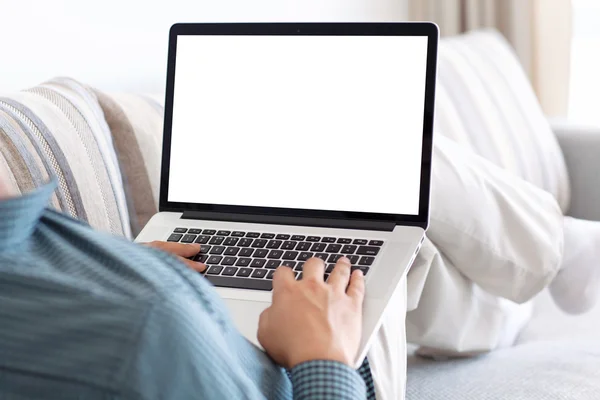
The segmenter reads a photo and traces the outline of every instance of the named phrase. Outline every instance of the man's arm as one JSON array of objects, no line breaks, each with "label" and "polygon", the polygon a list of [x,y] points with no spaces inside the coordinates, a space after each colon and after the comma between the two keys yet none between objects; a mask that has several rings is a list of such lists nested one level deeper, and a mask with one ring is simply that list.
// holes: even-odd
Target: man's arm
[{"label": "man's arm", "polygon": [[358,372],[347,365],[335,361],[323,360],[307,361],[292,368],[291,372],[294,400],[362,400],[366,398],[367,392],[365,382]]}]

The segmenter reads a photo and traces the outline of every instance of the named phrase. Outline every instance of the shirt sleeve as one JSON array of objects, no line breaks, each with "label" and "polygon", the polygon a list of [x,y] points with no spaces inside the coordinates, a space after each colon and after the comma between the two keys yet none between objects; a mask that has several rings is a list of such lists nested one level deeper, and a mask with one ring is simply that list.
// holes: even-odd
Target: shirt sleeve
[{"label": "shirt sleeve", "polygon": [[365,382],[359,373],[348,366],[338,362],[323,360],[316,360],[302,363],[296,366],[290,371],[293,389],[293,396],[294,400],[364,400],[366,397],[366,387]]}]

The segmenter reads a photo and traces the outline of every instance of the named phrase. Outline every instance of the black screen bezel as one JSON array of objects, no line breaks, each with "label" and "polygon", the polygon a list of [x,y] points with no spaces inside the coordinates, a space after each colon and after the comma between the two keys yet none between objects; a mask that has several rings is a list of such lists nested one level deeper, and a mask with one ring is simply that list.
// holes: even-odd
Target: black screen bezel
[{"label": "black screen bezel", "polygon": [[[220,23],[176,24],[170,27],[163,139],[163,145],[159,205],[159,210],[176,212],[191,211],[202,211],[216,213],[226,213],[264,215],[309,218],[346,219],[394,222],[395,224],[420,226],[426,229],[428,225],[433,136],[436,74],[437,76],[437,54],[439,31],[435,24],[427,22],[414,23]],[[181,35],[299,35],[324,36],[328,35],[341,36],[424,36],[428,38],[426,83],[425,94],[421,172],[421,181],[419,201],[419,215],[413,215],[300,209],[175,202],[168,201],[174,88],[177,39]]]}]

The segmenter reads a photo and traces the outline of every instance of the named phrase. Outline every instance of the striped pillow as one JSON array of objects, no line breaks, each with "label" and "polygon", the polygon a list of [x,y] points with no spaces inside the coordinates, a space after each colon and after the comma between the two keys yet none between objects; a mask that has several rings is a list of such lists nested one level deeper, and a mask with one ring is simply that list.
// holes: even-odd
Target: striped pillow
[{"label": "striped pillow", "polygon": [[436,111],[436,130],[457,142],[467,146],[483,157],[552,194],[557,200],[564,212],[569,205],[570,189],[567,171],[561,150],[524,71],[510,46],[500,34],[494,31],[481,31],[441,40],[439,59],[439,72]]},{"label": "striped pillow", "polygon": [[0,97],[0,175],[19,193],[27,192],[54,178],[58,183],[58,188],[50,203],[54,208],[71,216],[87,222],[94,228],[131,238],[131,230],[127,202],[121,173],[110,130],[93,90],[71,79],[58,78],[35,87],[9,96]]},{"label": "striped pillow", "polygon": [[104,113],[105,118],[112,132],[114,145],[122,171],[125,190],[128,196],[131,213],[130,219],[133,235],[136,236],[158,209],[158,201],[160,177],[160,167],[162,148],[163,110],[162,101],[150,96],[111,93],[110,96],[99,91],[95,91],[99,103]]}]

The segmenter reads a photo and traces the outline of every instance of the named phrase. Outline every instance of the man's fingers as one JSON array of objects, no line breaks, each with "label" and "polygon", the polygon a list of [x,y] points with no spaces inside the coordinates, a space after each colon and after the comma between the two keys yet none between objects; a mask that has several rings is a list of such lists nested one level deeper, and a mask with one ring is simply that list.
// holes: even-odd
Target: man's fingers
[{"label": "man's fingers", "polygon": [[269,314],[270,307],[266,309],[260,314],[258,327],[257,338],[262,347],[265,348],[265,344],[267,341],[266,333],[267,333],[268,322]]},{"label": "man's fingers", "polygon": [[153,241],[153,242],[148,243],[149,246],[160,249],[167,252],[183,257],[190,257],[196,255],[200,250],[200,244],[188,244],[172,242]]},{"label": "man's fingers", "polygon": [[277,268],[274,274],[273,279],[273,302],[275,301],[281,291],[285,289],[288,285],[295,282],[295,274],[290,267],[281,267]]},{"label": "man's fingers", "polygon": [[319,258],[313,257],[306,261],[303,267],[303,279],[316,279],[319,281],[324,281],[324,262]]},{"label": "man's fingers", "polygon": [[362,271],[357,269],[351,275],[350,282],[348,288],[346,292],[349,297],[351,297],[357,306],[362,306],[364,298],[365,290],[364,277]]},{"label": "man's fingers", "polygon": [[327,282],[336,289],[342,292],[345,292],[349,282],[351,270],[351,265],[349,260],[345,257],[341,257],[337,262]]},{"label": "man's fingers", "polygon": [[178,257],[178,259],[192,269],[199,272],[204,272],[207,268],[205,264],[198,262],[193,261],[182,257]]}]

